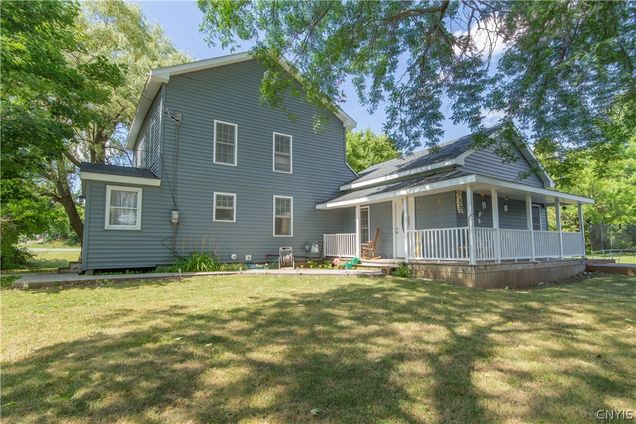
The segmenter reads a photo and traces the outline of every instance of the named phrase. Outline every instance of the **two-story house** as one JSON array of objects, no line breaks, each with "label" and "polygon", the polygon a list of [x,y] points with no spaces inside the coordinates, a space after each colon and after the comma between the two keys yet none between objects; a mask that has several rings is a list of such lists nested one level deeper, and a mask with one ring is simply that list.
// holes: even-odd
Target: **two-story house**
[{"label": "two-story house", "polygon": [[[285,99],[286,112],[261,105],[259,88],[264,69],[248,52],[154,70],[147,81],[128,137],[128,146],[135,154],[135,167],[84,164],[81,169],[82,186],[86,200],[85,227],[82,251],[82,270],[144,268],[173,263],[176,257],[195,251],[214,252],[220,260],[264,262],[282,246],[291,246],[301,255],[308,245],[319,243],[325,256],[360,256],[360,245],[379,233],[376,255],[408,261],[464,262],[470,264],[585,256],[583,233],[565,233],[560,230],[560,205],[591,203],[590,199],[553,190],[553,183],[520,136],[514,162],[503,161],[491,148],[475,149],[470,135],[428,150],[377,165],[356,175],[346,163],[345,135],[356,123],[341,110],[331,113],[292,95]],[[556,222],[550,232],[546,207],[556,207]],[[328,117],[318,131],[314,130],[314,120],[318,112]],[[498,127],[487,131],[486,136],[497,137]]]}]

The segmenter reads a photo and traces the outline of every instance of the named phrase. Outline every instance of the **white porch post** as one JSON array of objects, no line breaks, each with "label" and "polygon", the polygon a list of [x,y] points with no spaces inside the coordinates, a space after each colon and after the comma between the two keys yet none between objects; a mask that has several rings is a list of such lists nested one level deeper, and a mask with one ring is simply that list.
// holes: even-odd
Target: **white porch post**
[{"label": "white porch post", "polygon": [[579,201],[577,204],[578,211],[579,229],[581,235],[582,245],[582,257],[584,258],[586,257],[585,246],[584,222],[584,221],[582,204]]},{"label": "white porch post", "polygon": [[556,230],[559,235],[559,258],[563,260],[563,239],[561,219],[561,208],[560,199],[556,197],[555,202],[555,208],[556,226]]},{"label": "white porch post", "polygon": [[408,237],[409,223],[410,219],[409,216],[409,212],[408,197],[404,196],[402,200],[403,214],[403,218],[404,240],[404,250],[405,262],[408,262],[409,258],[409,246]]},{"label": "white porch post", "polygon": [[476,263],[475,246],[474,216],[473,197],[473,193],[471,185],[466,185],[467,210],[468,235],[469,239],[469,264],[473,265]]},{"label": "white porch post", "polygon": [[355,210],[355,235],[356,233],[355,240],[356,244],[355,249],[355,253],[356,257],[360,258],[361,257],[361,253],[360,228],[360,205],[356,205]]},{"label": "white porch post", "polygon": [[525,199],[526,204],[527,226],[530,231],[531,237],[531,260],[534,261],[535,259],[535,240],[533,227],[532,212],[532,202],[531,195],[526,194]]},{"label": "white porch post", "polygon": [[501,263],[501,244],[499,226],[499,222],[498,199],[496,189],[492,188],[491,191],[491,197],[492,215],[494,234],[493,240],[494,242],[495,257],[496,263]]}]

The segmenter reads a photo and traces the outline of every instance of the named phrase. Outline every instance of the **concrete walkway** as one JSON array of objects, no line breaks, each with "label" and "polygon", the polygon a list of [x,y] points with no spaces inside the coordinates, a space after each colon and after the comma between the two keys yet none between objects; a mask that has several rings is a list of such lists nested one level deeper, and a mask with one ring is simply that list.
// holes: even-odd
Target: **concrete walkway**
[{"label": "concrete walkway", "polygon": [[[71,283],[79,283],[83,282],[88,283],[102,281],[119,281],[142,280],[169,279],[179,279],[179,273],[166,272],[161,273],[119,274],[85,275],[72,274],[40,273],[25,274],[11,285],[15,288],[35,288],[55,286],[59,286]],[[297,269],[287,269],[277,270],[259,269],[230,272],[197,272],[181,273],[182,278],[189,277],[235,275],[331,275],[354,276],[380,276],[384,275],[381,271],[369,269],[346,270],[330,269],[319,269],[299,268]]]}]

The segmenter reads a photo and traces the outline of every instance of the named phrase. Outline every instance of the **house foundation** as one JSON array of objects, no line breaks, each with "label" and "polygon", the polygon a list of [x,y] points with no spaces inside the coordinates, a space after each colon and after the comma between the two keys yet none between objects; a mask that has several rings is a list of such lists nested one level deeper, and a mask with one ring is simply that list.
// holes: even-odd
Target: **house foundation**
[{"label": "house foundation", "polygon": [[473,288],[523,288],[537,284],[564,280],[586,271],[586,259],[565,260],[538,262],[497,263],[472,265],[456,263],[437,263],[413,261],[410,264],[415,277],[436,280],[441,280]]}]

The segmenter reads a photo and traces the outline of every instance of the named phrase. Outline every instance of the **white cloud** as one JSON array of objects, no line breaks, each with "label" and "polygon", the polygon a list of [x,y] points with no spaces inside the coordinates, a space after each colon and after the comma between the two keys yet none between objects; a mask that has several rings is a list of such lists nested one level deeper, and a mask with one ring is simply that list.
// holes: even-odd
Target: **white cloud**
[{"label": "white cloud", "polygon": [[[491,54],[492,57],[497,56],[505,51],[508,47],[503,38],[497,35],[496,31],[500,22],[493,18],[489,18],[484,21],[472,25],[470,35],[472,45],[479,54],[485,57]],[[468,35],[468,30],[454,32],[455,37],[465,36]],[[455,51],[457,54],[461,53],[461,49],[455,46]]]}]

